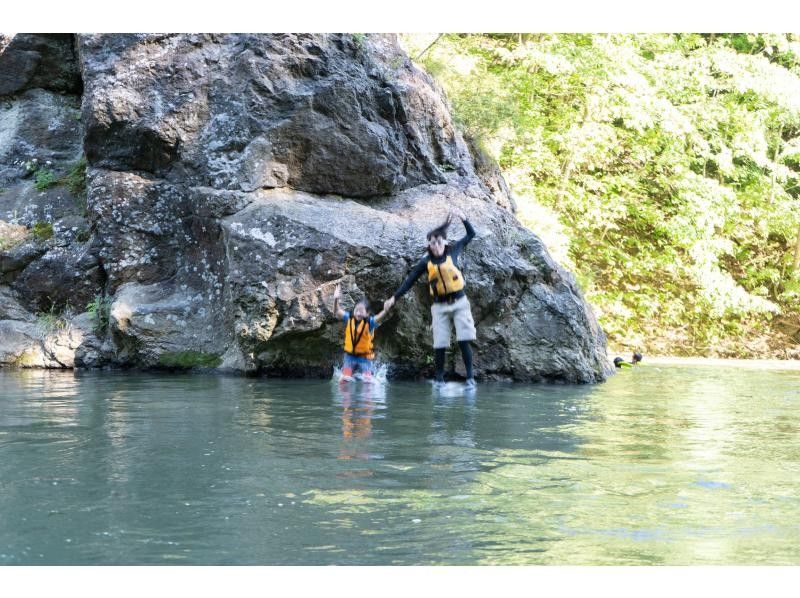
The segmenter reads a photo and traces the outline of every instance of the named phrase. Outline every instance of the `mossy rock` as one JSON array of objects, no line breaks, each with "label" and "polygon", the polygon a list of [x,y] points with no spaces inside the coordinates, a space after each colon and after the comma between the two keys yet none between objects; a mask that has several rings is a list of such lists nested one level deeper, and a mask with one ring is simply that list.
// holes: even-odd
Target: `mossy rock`
[{"label": "mossy rock", "polygon": [[31,231],[34,236],[40,240],[47,240],[53,237],[54,232],[52,224],[45,222],[40,221],[33,224]]},{"label": "mossy rock", "polygon": [[28,367],[37,367],[41,366],[41,362],[40,355],[31,350],[25,350],[14,360],[13,365],[17,367],[27,368]]},{"label": "mossy rock", "polygon": [[167,352],[163,353],[159,356],[158,365],[162,367],[180,369],[203,368],[216,368],[222,363],[222,359],[220,355],[213,354],[190,350],[189,351],[173,352]]}]

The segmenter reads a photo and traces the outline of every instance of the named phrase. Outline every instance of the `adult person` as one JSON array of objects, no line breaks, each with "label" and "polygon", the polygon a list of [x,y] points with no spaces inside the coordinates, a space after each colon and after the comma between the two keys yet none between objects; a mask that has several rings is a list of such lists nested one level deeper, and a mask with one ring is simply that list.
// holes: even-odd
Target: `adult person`
[{"label": "adult person", "polygon": [[[445,221],[440,225],[427,233],[427,248],[425,253],[393,295],[384,302],[384,309],[388,310],[406,293],[420,276],[427,274],[430,293],[433,301],[431,308],[433,331],[433,341],[435,372],[435,384],[440,385],[444,383],[445,350],[450,346],[451,324],[455,327],[457,341],[461,351],[466,371],[466,386],[473,389],[476,385],[473,370],[473,354],[471,344],[477,337],[469,301],[465,292],[466,282],[458,264],[458,258],[466,246],[475,237],[475,230],[460,209],[451,209]],[[451,245],[446,244],[448,229],[454,218],[460,218],[466,231],[466,235]]]}]

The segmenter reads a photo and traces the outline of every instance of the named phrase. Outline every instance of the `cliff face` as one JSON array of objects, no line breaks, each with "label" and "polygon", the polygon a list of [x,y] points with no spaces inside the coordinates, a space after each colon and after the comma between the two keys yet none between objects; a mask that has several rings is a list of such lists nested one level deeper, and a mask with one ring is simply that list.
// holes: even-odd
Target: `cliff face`
[{"label": "cliff face", "polygon": [[[203,367],[273,375],[326,375],[340,356],[342,328],[331,315],[333,288],[341,282],[347,309],[362,293],[373,300],[376,311],[423,253],[426,231],[440,222],[451,205],[465,210],[479,233],[465,253],[466,276],[478,332],[475,368],[482,377],[587,382],[603,380],[611,370],[605,356],[605,338],[571,275],[553,261],[538,238],[517,223],[505,184],[492,168],[479,169],[454,125],[441,95],[430,78],[412,65],[392,36],[288,35],[18,35],[0,45],[0,363],[54,367]],[[426,374],[431,354],[428,288],[422,283],[399,302],[377,336],[378,355],[400,375]],[[464,234],[457,223],[450,235]]]}]

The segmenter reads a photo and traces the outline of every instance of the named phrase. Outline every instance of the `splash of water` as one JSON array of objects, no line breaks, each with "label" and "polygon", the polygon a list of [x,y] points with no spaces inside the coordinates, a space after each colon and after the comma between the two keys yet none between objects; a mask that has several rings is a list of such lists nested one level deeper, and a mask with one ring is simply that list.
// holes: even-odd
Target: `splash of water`
[{"label": "splash of water", "polygon": [[[389,363],[384,363],[376,359],[373,363],[372,376],[374,383],[383,384],[387,384],[387,375],[389,367]],[[342,377],[342,364],[335,364],[333,370],[332,381],[340,381]],[[353,376],[357,380],[363,380],[362,374],[358,372]]]}]

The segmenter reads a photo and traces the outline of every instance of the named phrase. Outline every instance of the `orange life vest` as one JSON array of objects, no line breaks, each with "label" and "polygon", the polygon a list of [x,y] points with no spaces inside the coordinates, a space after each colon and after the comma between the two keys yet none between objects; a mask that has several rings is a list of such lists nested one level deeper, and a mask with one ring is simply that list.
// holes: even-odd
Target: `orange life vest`
[{"label": "orange life vest", "polygon": [[358,322],[355,317],[351,315],[346,323],[345,330],[344,351],[349,354],[358,357],[363,357],[369,359],[374,359],[373,344],[374,333],[369,330],[369,318],[365,318]]}]

